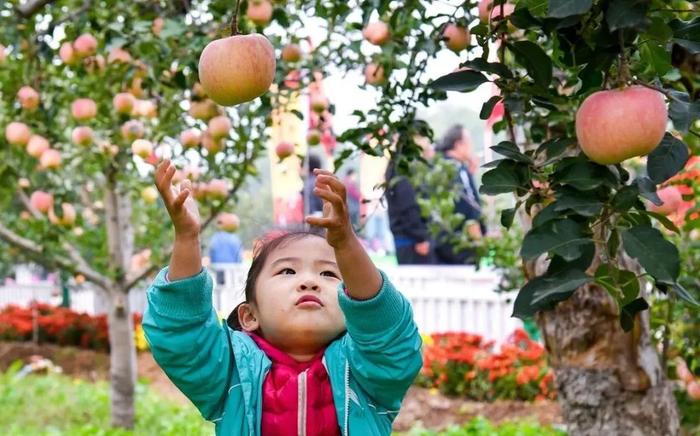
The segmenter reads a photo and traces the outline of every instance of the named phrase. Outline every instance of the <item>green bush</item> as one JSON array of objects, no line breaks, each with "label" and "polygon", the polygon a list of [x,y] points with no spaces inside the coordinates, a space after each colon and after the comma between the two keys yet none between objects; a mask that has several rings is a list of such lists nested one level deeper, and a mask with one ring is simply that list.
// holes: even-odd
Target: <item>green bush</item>
[{"label": "green bush", "polygon": [[192,436],[213,434],[213,424],[204,421],[192,404],[182,405],[165,399],[155,393],[146,385],[142,383],[137,384],[136,401],[136,426],[134,431],[109,428],[109,385],[105,382],[92,383],[58,374],[42,375],[32,375],[19,379],[15,377],[20,365],[13,366],[5,373],[0,373],[0,426],[3,434],[18,436],[68,435],[72,436],[93,435],[113,436],[142,435],[176,436],[185,435]]},{"label": "green bush", "polygon": [[403,435],[405,436],[565,436],[566,432],[547,426],[542,426],[536,423],[526,422],[508,422],[498,425],[496,425],[481,417],[477,417],[472,420],[466,425],[459,427],[451,427],[444,431],[440,432],[431,431],[417,428]]}]

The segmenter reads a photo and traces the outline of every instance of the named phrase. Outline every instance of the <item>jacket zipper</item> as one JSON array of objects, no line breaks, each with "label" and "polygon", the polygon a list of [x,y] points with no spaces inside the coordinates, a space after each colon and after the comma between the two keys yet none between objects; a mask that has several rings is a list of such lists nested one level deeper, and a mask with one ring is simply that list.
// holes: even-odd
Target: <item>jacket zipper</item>
[{"label": "jacket zipper", "polygon": [[307,369],[299,374],[298,379],[298,436],[306,436],[307,412]]},{"label": "jacket zipper", "polygon": [[345,393],[345,405],[344,410],[345,414],[344,419],[344,436],[349,436],[349,403],[350,394],[349,377],[349,363],[346,358],[345,365],[344,377]]}]

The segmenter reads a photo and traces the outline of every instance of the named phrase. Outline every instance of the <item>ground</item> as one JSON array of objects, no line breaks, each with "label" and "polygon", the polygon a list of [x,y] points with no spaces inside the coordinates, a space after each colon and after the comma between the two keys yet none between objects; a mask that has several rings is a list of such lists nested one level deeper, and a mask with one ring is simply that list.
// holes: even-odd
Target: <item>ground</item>
[{"label": "ground", "polygon": [[[544,424],[558,424],[562,422],[561,413],[556,402],[546,401],[531,403],[516,401],[499,401],[492,403],[477,402],[447,397],[436,392],[412,386],[405,399],[401,411],[394,425],[396,430],[404,431],[419,423],[425,428],[438,430],[453,424],[465,423],[476,416],[483,416],[495,423],[511,420],[529,419]],[[63,369],[64,373],[92,381],[108,378],[109,358],[108,354],[68,347],[63,347],[47,344],[36,346],[30,343],[0,342],[0,371],[4,370],[14,361],[20,359],[25,361],[32,355],[37,354],[47,357]],[[188,401],[169,380],[155,362],[149,352],[138,353],[138,374],[140,379],[147,381],[156,390],[168,398],[183,402]]]}]

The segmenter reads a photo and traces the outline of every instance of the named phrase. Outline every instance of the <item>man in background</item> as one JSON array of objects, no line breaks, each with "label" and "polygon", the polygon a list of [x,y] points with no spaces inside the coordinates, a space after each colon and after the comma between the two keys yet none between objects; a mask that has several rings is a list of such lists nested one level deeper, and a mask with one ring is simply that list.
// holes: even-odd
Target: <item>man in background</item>
[{"label": "man in background", "polygon": [[[217,219],[217,230],[211,238],[209,248],[210,262],[213,264],[242,263],[242,244],[240,238],[233,232],[224,230],[225,224],[219,219]],[[216,270],[217,284],[224,284],[224,272],[221,270]]]}]

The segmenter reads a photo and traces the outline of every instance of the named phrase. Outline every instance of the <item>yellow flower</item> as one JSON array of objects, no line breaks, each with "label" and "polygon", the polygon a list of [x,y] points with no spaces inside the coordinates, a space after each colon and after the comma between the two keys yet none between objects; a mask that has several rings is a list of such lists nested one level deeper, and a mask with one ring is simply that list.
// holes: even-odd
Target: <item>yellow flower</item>
[{"label": "yellow flower", "polygon": [[423,346],[430,346],[434,344],[434,341],[431,335],[423,333],[420,334],[423,344]]},{"label": "yellow flower", "polygon": [[148,343],[146,340],[144,331],[141,325],[138,325],[135,330],[134,335],[135,346],[138,351],[145,351],[149,349]]}]

